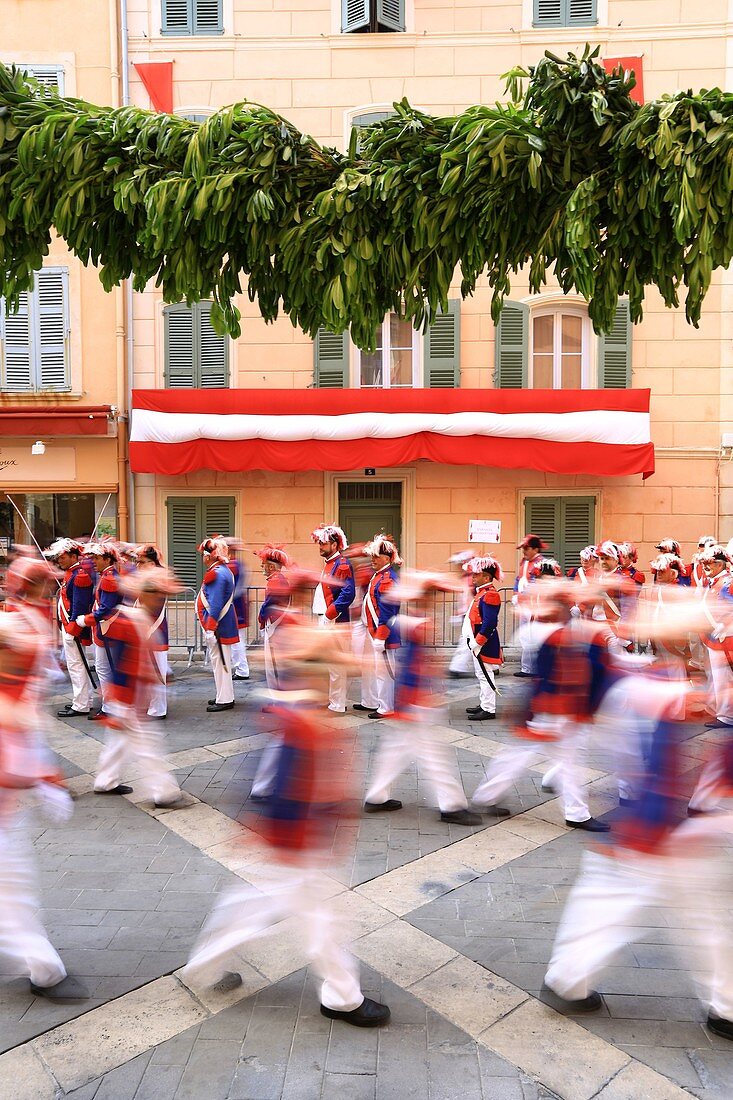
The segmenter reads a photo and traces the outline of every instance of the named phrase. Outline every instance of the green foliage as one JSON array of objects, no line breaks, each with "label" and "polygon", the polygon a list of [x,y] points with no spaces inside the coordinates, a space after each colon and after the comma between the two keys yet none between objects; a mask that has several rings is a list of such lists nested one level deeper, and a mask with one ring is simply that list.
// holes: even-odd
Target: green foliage
[{"label": "green foliage", "polygon": [[721,92],[681,93],[640,107],[628,96],[634,82],[621,71],[608,75],[598,60],[598,50],[587,48],[581,57],[547,55],[527,73],[517,68],[507,75],[509,103],[471,107],[457,117],[435,118],[397,102],[394,116],[363,130],[347,156],[321,146],[273,111],[245,102],[219,111],[201,124],[136,108],[104,109],[73,99],[41,95],[25,75],[0,66],[0,291],[13,303],[44,259],[54,228],[83,262],[97,265],[106,290],[131,275],[138,290],[154,279],[167,302],[213,298],[212,321],[222,330],[238,336],[240,317],[232,298],[244,288],[268,322],[282,311],[312,337],[321,325],[338,332],[350,327],[354,342],[369,349],[385,312],[393,309],[421,327],[447,306],[449,286],[458,269],[465,297],[485,272],[493,291],[492,312],[496,320],[513,275],[526,266],[533,291],[540,291],[551,268],[564,289],[582,293],[598,332],[610,328],[619,295],[629,295],[633,319],[640,319],[646,286],[656,286],[667,305],[677,305],[680,286],[687,286],[687,318],[696,325],[713,271],[732,259],[733,96]]}]

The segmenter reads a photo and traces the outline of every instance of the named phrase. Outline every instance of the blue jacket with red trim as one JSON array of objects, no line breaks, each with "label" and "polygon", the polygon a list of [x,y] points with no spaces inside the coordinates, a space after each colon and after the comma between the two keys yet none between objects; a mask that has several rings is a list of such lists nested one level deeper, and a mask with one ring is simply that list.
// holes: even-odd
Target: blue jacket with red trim
[{"label": "blue jacket with red trim", "polygon": [[92,640],[91,627],[80,627],[75,621],[78,616],[87,616],[91,611],[94,599],[94,590],[92,577],[79,562],[65,571],[59,594],[65,613],[60,612],[59,619],[63,630],[72,637],[78,637],[83,645],[90,645]]},{"label": "blue jacket with red trim", "polygon": [[[349,559],[338,554],[325,563],[321,580],[321,584],[326,604],[326,617],[339,623],[348,623],[350,619],[350,608],[355,598],[356,591],[354,569]],[[331,586],[328,582],[328,576],[339,582]]]},{"label": "blue jacket with red trim", "polygon": [[260,608],[258,617],[260,628],[264,628],[266,623],[278,619],[290,605],[291,599],[290,586],[284,574],[278,570],[267,577],[265,598]]},{"label": "blue jacket with red trim", "polygon": [[214,633],[222,644],[236,644],[239,640],[239,635],[236,614],[233,607],[234,579],[226,562],[215,562],[204,574],[202,587],[197,596],[196,605],[197,614],[203,629]]},{"label": "blue jacket with red trim", "polygon": [[[95,592],[94,604],[90,613],[86,614],[86,623],[93,628],[93,637],[96,644],[102,646],[105,639],[114,638],[116,623],[123,600],[119,585],[119,570],[113,565],[109,565],[99,576]],[[104,630],[101,624],[108,624]]]},{"label": "blue jacket with red trim", "polygon": [[[393,566],[385,566],[372,575],[370,580],[365,602],[366,626],[371,637],[386,641],[386,648],[397,648],[401,644],[398,617],[400,603],[393,601],[392,591],[397,581],[397,574]],[[376,614],[376,623],[370,607],[370,602]]]},{"label": "blue jacket with red trim", "polygon": [[469,617],[475,641],[482,647],[478,658],[485,664],[499,665],[503,664],[503,655],[497,627],[501,600],[500,595],[492,584],[488,584],[477,589],[469,611]]},{"label": "blue jacket with red trim", "polygon": [[242,629],[247,627],[248,623],[247,574],[247,570],[238,559],[232,557],[227,564],[234,579],[234,607],[237,619],[238,627]]}]

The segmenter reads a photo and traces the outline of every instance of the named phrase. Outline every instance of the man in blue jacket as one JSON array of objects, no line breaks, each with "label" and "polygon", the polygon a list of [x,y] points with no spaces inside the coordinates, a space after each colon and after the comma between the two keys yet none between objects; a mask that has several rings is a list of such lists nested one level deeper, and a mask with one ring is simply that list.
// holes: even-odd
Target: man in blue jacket
[{"label": "man in blue jacket", "polygon": [[226,541],[216,535],[204,540],[199,549],[203,556],[205,570],[202,586],[196,598],[196,609],[210,657],[216,688],[216,699],[208,701],[207,712],[217,712],[234,708],[234,696],[231,667],[231,647],[240,641],[236,614],[233,606],[235,582],[228,565],[229,555]]},{"label": "man in blue jacket", "polygon": [[[324,563],[320,580],[315,590],[313,602],[313,612],[317,615],[322,626],[340,626],[343,633],[347,631],[351,616],[350,609],[355,597],[355,582],[353,566],[348,558],[343,555],[343,551],[348,545],[345,534],[340,527],[332,524],[319,526],[312,533],[312,538]],[[348,676],[344,666],[334,666],[329,673],[329,711],[341,714],[345,713],[348,687]]]}]

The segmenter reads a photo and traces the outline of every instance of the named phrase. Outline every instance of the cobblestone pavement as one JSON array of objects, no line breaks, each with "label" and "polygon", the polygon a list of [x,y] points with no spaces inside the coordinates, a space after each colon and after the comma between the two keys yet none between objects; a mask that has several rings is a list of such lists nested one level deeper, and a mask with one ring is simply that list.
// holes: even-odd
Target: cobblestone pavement
[{"label": "cobblestone pavement", "polygon": [[[392,792],[405,803],[399,814],[345,817],[330,866],[335,906],[348,927],[367,994],[390,1003],[392,1022],[376,1032],[332,1024],[319,1014],[316,983],[306,969],[294,921],[283,921],[268,938],[249,944],[237,962],[244,984],[228,994],[188,987],[178,973],[218,892],[239,881],[261,886],[268,858],[248,796],[257,761],[276,721],[261,712],[258,677],[237,687],[238,706],[222,715],[204,713],[212,677],[203,669],[182,667],[171,689],[170,716],[164,727],[172,762],[191,803],[186,809],[159,811],[133,794],[120,800],[95,797],[90,786],[101,735],[96,723],[49,720],[49,734],[77,799],[74,820],[65,827],[28,826],[40,867],[44,921],[70,972],[85,980],[91,997],[83,1006],[53,1006],[32,997],[22,980],[0,982],[0,1098],[11,1100],[297,1100],[485,1100],[592,1100],[673,1100],[694,1095],[703,1100],[729,1100],[733,1093],[733,1048],[704,1029],[705,1009],[695,995],[694,973],[699,961],[679,911],[651,910],[644,916],[639,942],[618,956],[603,978],[601,1012],[574,1020],[560,1015],[536,999],[566,895],[576,874],[585,838],[564,826],[554,797],[541,789],[541,767],[519,782],[507,802],[513,817],[470,828],[442,824],[413,768]],[[455,749],[469,795],[482,777],[484,765],[510,737],[504,722],[470,724],[464,710],[476,693],[471,681],[445,681],[446,719],[437,735]],[[616,801],[606,759],[594,746],[584,773],[596,816],[614,812]],[[340,720],[354,735],[354,780],[362,787],[380,729],[354,715]],[[685,744],[691,786],[711,733],[702,731]],[[504,702],[519,686],[506,671],[500,680]]]}]

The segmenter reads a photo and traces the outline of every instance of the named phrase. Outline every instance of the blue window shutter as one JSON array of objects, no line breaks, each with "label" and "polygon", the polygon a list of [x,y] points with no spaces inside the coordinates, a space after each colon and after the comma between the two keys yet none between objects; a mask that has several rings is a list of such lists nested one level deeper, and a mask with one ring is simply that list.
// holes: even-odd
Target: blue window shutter
[{"label": "blue window shutter", "polygon": [[631,388],[631,366],[632,330],[628,300],[622,299],[618,303],[612,327],[609,333],[599,336],[598,341],[598,387],[604,389]]},{"label": "blue window shutter", "polygon": [[63,391],[70,389],[68,342],[69,328],[68,271],[60,268],[45,268],[36,272],[34,293],[36,340],[36,387],[41,390]]},{"label": "blue window shutter", "polygon": [[213,328],[210,318],[211,302],[199,302],[193,307],[194,315],[194,331],[195,361],[197,368],[197,375],[193,385],[204,388],[223,388],[229,386],[229,369],[228,360],[229,342],[228,337],[217,334]]},{"label": "blue window shutter", "polygon": [[370,0],[341,0],[342,8],[342,17],[341,28],[344,33],[360,31],[368,29],[370,21]]},{"label": "blue window shutter", "polygon": [[193,0],[193,34],[198,35],[210,35],[223,34],[224,29],[223,24],[222,0]]},{"label": "blue window shutter", "polygon": [[533,0],[533,26],[544,27],[559,27],[564,25],[564,18],[565,0]]},{"label": "blue window shutter", "polygon": [[349,344],[348,333],[334,334],[322,327],[318,332],[314,344],[314,386],[321,388],[347,388],[349,384]]},{"label": "blue window shutter", "polygon": [[496,330],[495,357],[495,387],[500,388],[523,388],[527,386],[528,363],[529,307],[525,304],[506,300],[504,304]]},{"label": "blue window shutter", "polygon": [[430,388],[455,388],[460,386],[460,299],[453,299],[448,301],[448,311],[437,315],[434,322],[425,332],[423,340],[424,374],[424,386]]},{"label": "blue window shutter", "polygon": [[565,26],[590,26],[597,24],[597,13],[596,6],[597,0],[565,0],[566,5],[565,22]]},{"label": "blue window shutter", "polygon": [[30,296],[28,292],[22,292],[17,311],[9,313],[4,299],[0,299],[0,341],[2,348],[2,376],[0,380],[2,390],[10,392],[29,392],[33,390],[34,384],[33,357],[34,349],[31,323]]},{"label": "blue window shutter", "polygon": [[165,386],[169,388],[192,388],[197,385],[197,378],[193,310],[184,303],[176,303],[164,307],[165,348],[164,377]]},{"label": "blue window shutter", "polygon": [[173,35],[193,35],[194,23],[194,0],[162,0],[162,22],[161,33]]},{"label": "blue window shutter", "polygon": [[376,0],[377,21],[379,25],[393,31],[400,32],[405,31],[405,0]]}]

